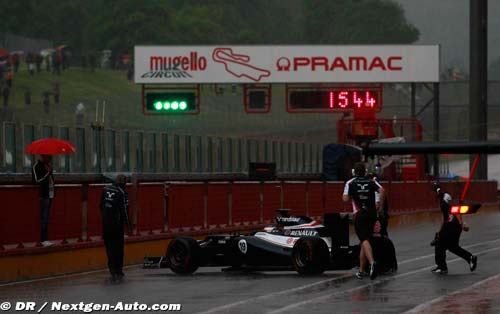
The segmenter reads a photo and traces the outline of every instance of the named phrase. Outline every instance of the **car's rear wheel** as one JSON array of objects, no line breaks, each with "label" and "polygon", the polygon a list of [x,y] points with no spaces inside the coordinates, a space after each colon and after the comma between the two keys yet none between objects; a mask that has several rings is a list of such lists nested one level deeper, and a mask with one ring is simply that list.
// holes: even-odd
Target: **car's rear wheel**
[{"label": "car's rear wheel", "polygon": [[197,270],[200,264],[201,251],[197,241],[191,238],[182,237],[171,240],[169,244],[166,255],[171,269],[175,273],[184,275],[191,274]]},{"label": "car's rear wheel", "polygon": [[316,237],[302,237],[295,244],[292,251],[292,263],[295,270],[302,275],[309,275],[322,274],[327,267],[329,262],[329,252],[328,247],[323,239]]}]

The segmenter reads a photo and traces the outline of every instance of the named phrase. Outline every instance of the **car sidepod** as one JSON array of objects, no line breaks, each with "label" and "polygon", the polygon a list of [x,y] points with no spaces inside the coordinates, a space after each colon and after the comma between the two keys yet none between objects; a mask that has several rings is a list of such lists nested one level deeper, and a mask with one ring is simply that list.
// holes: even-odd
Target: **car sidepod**
[{"label": "car sidepod", "polygon": [[254,236],[241,236],[233,239],[233,244],[236,249],[233,257],[235,261],[238,261],[241,265],[254,266],[291,266],[291,253],[293,245],[292,241],[288,246],[283,245],[278,241],[276,241],[278,236],[267,236],[267,234],[262,233],[258,233]]}]

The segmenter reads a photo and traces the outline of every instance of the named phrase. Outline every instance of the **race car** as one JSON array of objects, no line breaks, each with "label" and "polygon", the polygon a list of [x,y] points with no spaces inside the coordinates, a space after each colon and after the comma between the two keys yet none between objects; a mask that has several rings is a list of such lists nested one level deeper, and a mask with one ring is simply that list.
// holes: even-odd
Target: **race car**
[{"label": "race car", "polygon": [[199,241],[188,237],[177,237],[169,243],[166,255],[161,261],[174,272],[178,274],[192,274],[201,266],[229,266],[229,269],[239,269],[275,270],[294,269],[300,274],[319,274],[326,270],[350,269],[359,264],[359,245],[349,245],[349,225],[348,216],[339,214],[324,214],[324,225],[306,216],[292,216],[288,215],[289,210],[281,209],[276,220],[276,224],[267,226],[261,231],[248,235],[210,235]]}]

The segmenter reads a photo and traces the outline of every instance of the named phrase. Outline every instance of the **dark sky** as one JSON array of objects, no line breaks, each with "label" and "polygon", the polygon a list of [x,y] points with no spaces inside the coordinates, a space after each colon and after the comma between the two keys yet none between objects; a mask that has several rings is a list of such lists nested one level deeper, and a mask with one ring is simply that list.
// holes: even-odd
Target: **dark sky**
[{"label": "dark sky", "polygon": [[[407,19],[420,30],[420,44],[441,44],[441,68],[457,65],[468,73],[469,55],[469,0],[393,0],[403,5]],[[500,57],[500,1],[496,0],[489,0],[488,5],[488,57],[489,63]]]}]

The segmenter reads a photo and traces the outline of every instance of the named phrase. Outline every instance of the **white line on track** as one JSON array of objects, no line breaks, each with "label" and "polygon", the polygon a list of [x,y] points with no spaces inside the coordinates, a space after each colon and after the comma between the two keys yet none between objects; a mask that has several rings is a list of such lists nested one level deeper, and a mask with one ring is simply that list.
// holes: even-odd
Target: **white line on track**
[{"label": "white line on track", "polygon": [[[291,289],[289,289],[250,298],[221,306],[209,309],[205,311],[196,313],[194,314],[208,314],[226,310],[235,307],[248,303],[271,298],[276,296],[289,294],[298,291],[306,289],[326,283],[330,282],[334,282],[345,278],[352,277],[352,274],[349,273],[340,277],[333,278],[331,279],[323,280],[302,286]],[[423,256],[403,261],[398,263],[399,265],[413,262],[434,256],[434,254]],[[500,238],[499,239],[487,241],[467,246],[463,246],[463,248],[470,248],[483,245],[499,242]],[[425,268],[424,270],[430,269],[434,267],[434,265]],[[391,278],[398,277],[402,275],[392,276]],[[416,272],[411,272],[409,273],[405,273],[410,275]]]},{"label": "white line on track", "polygon": [[[379,280],[375,280],[368,284],[349,289],[348,290],[338,291],[334,293],[328,294],[318,297],[304,301],[295,303],[266,313],[267,314],[273,314],[284,313],[296,308],[302,307],[306,305],[320,302],[324,300],[327,300],[333,297],[349,293],[369,287],[379,283],[399,278],[406,277],[411,275],[429,270],[435,267],[435,265],[425,267],[401,274],[396,275],[386,279]],[[494,248],[485,250],[474,253],[477,255],[481,255],[493,251],[500,250],[500,247],[496,247]],[[451,263],[462,260],[462,258],[456,258],[446,262]]]},{"label": "white line on track", "polygon": [[[82,276],[90,274],[98,273],[102,272],[106,272],[110,271],[107,268],[103,269],[89,271],[67,274],[51,276],[51,277],[42,278],[27,280],[19,281],[8,283],[0,284],[0,287],[10,286],[23,284],[30,283],[45,281],[63,278],[69,278],[78,276]],[[128,269],[138,267],[142,265],[143,264],[137,264],[133,265],[128,265],[123,267],[124,269]]]},{"label": "white line on track", "polygon": [[[434,257],[435,253],[427,255],[417,257],[412,259],[410,259],[400,262],[398,262],[398,265],[406,264],[432,257]],[[463,246],[463,248],[470,249],[468,248],[473,248],[475,247],[493,243],[500,242],[500,239],[495,239],[497,240],[494,240],[483,242],[478,243],[466,246]]]},{"label": "white line on track", "polygon": [[313,287],[325,283],[336,281],[340,279],[343,279],[352,277],[352,274],[343,274],[345,275],[331,279],[323,280],[291,289],[284,290],[255,297],[254,297],[240,301],[225,305],[213,308],[206,311],[195,313],[196,314],[207,314],[229,309],[237,306],[245,304],[251,302],[274,297],[285,294],[289,294],[295,292]]},{"label": "white line on track", "polygon": [[426,309],[427,308],[445,299],[445,298],[453,296],[464,292],[469,292],[467,291],[473,290],[477,287],[487,283],[494,280],[500,279],[500,274],[498,274],[491,277],[487,278],[472,285],[456,291],[452,293],[447,294],[440,297],[419,305],[401,314],[409,314],[420,313]]}]

